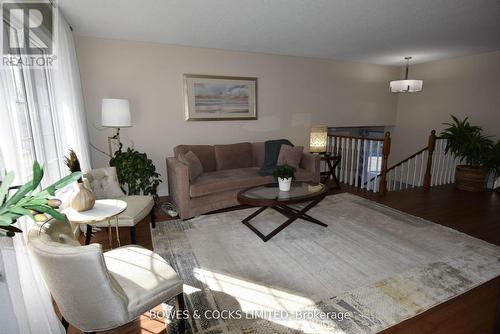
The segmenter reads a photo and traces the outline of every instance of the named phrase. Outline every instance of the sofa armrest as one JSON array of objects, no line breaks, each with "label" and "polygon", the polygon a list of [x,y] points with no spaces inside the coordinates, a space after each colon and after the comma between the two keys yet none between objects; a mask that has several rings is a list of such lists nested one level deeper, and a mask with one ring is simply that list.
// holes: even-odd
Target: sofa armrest
[{"label": "sofa armrest", "polygon": [[189,191],[190,184],[189,181],[189,173],[188,166],[179,161],[178,159],[170,156],[167,160],[167,171],[169,194],[171,200],[177,207],[180,216],[183,217],[185,212],[187,213],[189,206],[189,198],[190,200]]},{"label": "sofa armrest", "polygon": [[312,182],[316,182],[319,183],[320,181],[320,156],[316,154],[307,153],[303,153],[302,156],[301,160],[300,167],[308,171],[313,173],[313,175]]}]

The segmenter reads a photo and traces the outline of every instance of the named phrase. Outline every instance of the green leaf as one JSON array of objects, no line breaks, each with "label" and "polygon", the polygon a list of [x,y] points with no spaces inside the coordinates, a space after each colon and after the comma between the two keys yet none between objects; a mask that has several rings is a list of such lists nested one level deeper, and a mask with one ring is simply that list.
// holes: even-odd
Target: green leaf
[{"label": "green leaf", "polygon": [[0,215],[0,225],[3,226],[7,226],[11,224],[13,220],[9,217],[5,215]]},{"label": "green leaf", "polygon": [[2,204],[7,196],[9,188],[11,185],[14,179],[15,175],[13,171],[9,171],[5,176],[0,186],[0,205]]},{"label": "green leaf", "polygon": [[17,214],[21,216],[28,216],[33,219],[34,219],[33,215],[30,210],[20,207],[13,207],[8,210],[11,212]]},{"label": "green leaf", "polygon": [[43,177],[43,171],[40,165],[36,160],[33,165],[33,178],[32,182],[33,186],[33,189],[36,189],[40,183]]},{"label": "green leaf", "polygon": [[9,206],[10,205],[15,204],[21,199],[28,193],[34,189],[33,184],[31,181],[29,181],[18,189],[18,191],[10,198],[5,202],[5,206]]},{"label": "green leaf", "polygon": [[74,172],[64,177],[47,188],[52,188],[55,190],[57,190],[63,188],[68,185],[74,182],[80,178],[81,176],[81,172]]},{"label": "green leaf", "polygon": [[46,205],[26,205],[25,208],[32,209],[36,211],[48,214],[58,221],[66,221],[66,219],[64,215],[56,210]]}]

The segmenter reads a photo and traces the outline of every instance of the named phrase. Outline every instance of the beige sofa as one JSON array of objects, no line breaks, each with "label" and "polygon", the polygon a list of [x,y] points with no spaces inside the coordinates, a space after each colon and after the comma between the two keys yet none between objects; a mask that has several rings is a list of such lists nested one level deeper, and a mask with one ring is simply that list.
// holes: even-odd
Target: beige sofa
[{"label": "beige sofa", "polygon": [[[225,145],[179,145],[174,148],[174,157],[167,158],[167,166],[169,193],[172,201],[177,207],[181,218],[185,219],[216,210],[238,205],[237,194],[240,190],[250,187],[275,182],[274,176],[261,176],[257,173],[264,160],[264,141],[254,143],[241,143]],[[320,156],[303,152],[299,168],[295,171],[295,180],[303,181],[320,182]],[[203,165],[203,174],[190,183],[188,166],[177,159],[180,154],[184,154],[190,151],[194,152]]]}]

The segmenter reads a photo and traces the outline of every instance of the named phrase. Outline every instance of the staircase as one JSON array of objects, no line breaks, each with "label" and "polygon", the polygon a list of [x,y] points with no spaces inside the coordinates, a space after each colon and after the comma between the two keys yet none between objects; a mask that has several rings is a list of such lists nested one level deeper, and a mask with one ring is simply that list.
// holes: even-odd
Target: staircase
[{"label": "staircase", "polygon": [[391,140],[390,133],[386,132],[383,138],[377,138],[337,135],[329,135],[327,150],[331,155],[339,155],[343,158],[337,167],[336,174],[340,182],[346,184],[372,192],[377,192],[384,194],[389,191],[398,191],[418,187],[430,188],[436,186],[453,183],[455,178],[455,166],[461,162],[445,151],[446,140],[436,135],[435,130],[432,130],[429,136],[427,146],[392,166],[388,167],[388,159],[390,154]]}]

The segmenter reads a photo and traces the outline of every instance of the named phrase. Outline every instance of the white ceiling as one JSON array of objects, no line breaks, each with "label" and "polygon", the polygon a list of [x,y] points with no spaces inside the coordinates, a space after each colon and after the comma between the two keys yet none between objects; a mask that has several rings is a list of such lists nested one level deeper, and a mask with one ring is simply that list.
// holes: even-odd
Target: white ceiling
[{"label": "white ceiling", "polygon": [[77,34],[97,37],[156,42],[190,46],[287,55],[316,57],[378,64],[401,65],[404,56],[411,55],[416,63],[495,50],[500,50],[500,0],[59,0],[60,7]]}]

